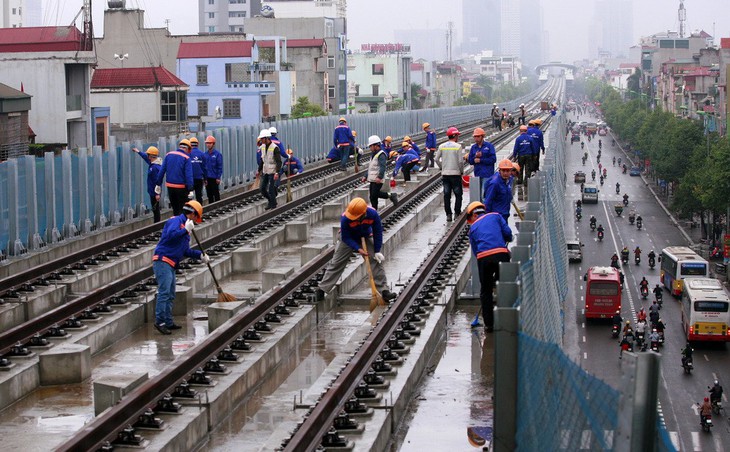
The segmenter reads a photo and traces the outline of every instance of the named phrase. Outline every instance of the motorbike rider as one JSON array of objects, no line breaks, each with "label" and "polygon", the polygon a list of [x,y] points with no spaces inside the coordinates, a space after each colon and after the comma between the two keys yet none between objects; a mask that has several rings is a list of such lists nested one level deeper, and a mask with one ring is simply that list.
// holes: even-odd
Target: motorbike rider
[{"label": "motorbike rider", "polygon": [[631,209],[633,210],[630,210],[628,217],[630,224],[632,224],[633,225],[635,220],[636,214],[635,210]]},{"label": "motorbike rider", "polygon": [[632,347],[632,345],[631,336],[626,335],[625,334],[620,342],[620,352],[619,359],[622,359],[622,355],[624,351],[629,351]]},{"label": "motorbike rider", "polygon": [[592,179],[594,181],[595,181],[596,173],[595,169],[593,169],[591,173]]},{"label": "motorbike rider", "polygon": [[707,416],[711,416],[712,412],[712,408],[710,403],[710,399],[706,396],[703,403],[700,407],[700,421],[701,425],[704,425]]},{"label": "motorbike rider", "polygon": [[597,228],[597,232],[600,232],[598,233],[602,234],[604,233],[604,229],[602,225],[603,224],[599,224]]},{"label": "motorbike rider", "polygon": [[655,252],[652,250],[651,249],[647,256],[649,260],[650,261],[654,261],[655,263],[656,256]]},{"label": "motorbike rider", "polygon": [[624,194],[623,197],[624,204],[628,204],[629,199],[629,195],[628,194]]},{"label": "motorbike rider", "polygon": [[620,313],[620,310],[617,310],[612,319],[613,325],[616,325],[620,329],[623,322],[623,320]]},{"label": "motorbike rider", "polygon": [[657,301],[663,298],[663,290],[658,283],[655,287],[652,291],[655,296],[655,298]]},{"label": "motorbike rider", "polygon": [[[610,266],[618,269],[619,267],[618,259],[619,259],[615,252],[611,258],[611,262]],[[602,232],[602,229],[599,225],[599,232]]]},{"label": "motorbike rider", "polygon": [[622,165],[622,169],[624,174],[626,173],[628,168],[627,169],[627,165],[625,163]]},{"label": "motorbike rider", "polygon": [[590,220],[590,225],[592,229],[595,229],[597,220],[596,219],[594,215],[591,215]]},{"label": "motorbike rider", "polygon": [[682,357],[682,367],[684,367],[687,363],[688,362],[692,362],[692,357],[693,349],[692,349],[689,341],[688,341],[685,348],[681,351]]},{"label": "motorbike rider", "polygon": [[585,145],[584,141],[581,141],[581,149],[584,149],[584,145]]},{"label": "motorbike rider", "polygon": [[600,150],[602,147],[602,142],[600,138],[599,139],[599,143],[598,141],[599,147]]},{"label": "motorbike rider", "polygon": [[614,156],[612,160],[612,166],[615,166],[616,164],[616,157]]},{"label": "motorbike rider", "polygon": [[605,179],[607,176],[607,169],[605,168],[603,168],[602,174]]},{"label": "motorbike rider", "polygon": [[641,307],[639,312],[637,314],[637,321],[642,321],[646,322],[647,318],[647,315],[645,310],[644,307]]},{"label": "motorbike rider", "polygon": [[634,251],[635,257],[639,257],[640,259],[641,251],[641,250],[639,246],[637,246]]},{"label": "motorbike rider", "polygon": [[620,184],[618,181],[616,184],[616,193],[618,194],[620,191]]},{"label": "motorbike rider", "polygon": [[646,290],[648,294],[648,286],[649,284],[645,277],[642,277],[642,279],[639,284],[640,291],[644,289],[646,289]]},{"label": "motorbike rider", "polygon": [[637,215],[636,220],[637,226],[641,226],[643,222],[641,215]]},{"label": "motorbike rider", "polygon": [[628,262],[629,256],[629,251],[627,247],[625,245],[624,247],[621,251],[621,258],[623,262]]},{"label": "motorbike rider", "polygon": [[653,328],[651,333],[649,335],[649,341],[652,347],[656,344],[658,346],[659,339],[659,335],[657,329]]},{"label": "motorbike rider", "polygon": [[723,391],[723,389],[718,380],[714,380],[714,385],[709,391],[711,404],[714,404],[720,401],[722,397]]},{"label": "motorbike rider", "polygon": [[647,321],[637,321],[635,330],[636,334],[637,342],[641,342],[642,343],[644,342],[646,327],[647,327],[646,322]]},{"label": "motorbike rider", "polygon": [[604,185],[604,181],[605,179],[603,175],[601,175],[599,179],[600,181],[600,185],[602,186]]},{"label": "motorbike rider", "polygon": [[623,273],[624,272],[619,271],[620,281],[622,291],[624,287],[624,283],[625,277]]},{"label": "motorbike rider", "polygon": [[663,336],[665,328],[665,325],[661,318],[657,320],[659,321],[655,322],[654,327],[657,331],[659,333],[660,337]]},{"label": "motorbike rider", "polygon": [[626,320],[622,331],[622,334],[625,335],[629,333],[633,336],[633,329],[632,329],[630,320]]}]

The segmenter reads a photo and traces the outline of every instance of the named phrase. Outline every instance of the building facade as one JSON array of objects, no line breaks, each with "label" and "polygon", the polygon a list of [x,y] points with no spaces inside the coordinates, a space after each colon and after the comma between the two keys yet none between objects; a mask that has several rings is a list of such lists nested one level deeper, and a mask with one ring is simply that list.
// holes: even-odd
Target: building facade
[{"label": "building facade", "polygon": [[348,78],[351,88],[351,95],[348,103],[354,106],[356,111],[375,112],[386,111],[387,105],[399,100],[402,104],[402,108],[410,110],[411,60],[410,54],[402,53],[396,53],[388,54],[368,52],[366,53],[353,53],[348,55]]},{"label": "building facade", "polygon": [[[462,53],[470,55],[477,54],[487,50],[499,52],[500,48],[501,24],[501,0],[462,0],[463,26],[463,30]],[[414,52],[414,56],[420,56]]]},{"label": "building facade", "polygon": [[37,135],[36,142],[66,144],[70,148],[89,147],[91,142],[90,107],[90,84],[92,67],[96,64],[96,56],[88,39],[74,26],[57,27],[6,28],[0,30],[0,77],[0,81],[10,86],[23,86],[25,92],[33,97],[33,107],[29,113],[29,125]]},{"label": "building facade", "polygon": [[0,0],[0,28],[37,27],[42,25],[42,15],[41,0]]},{"label": "building facade", "polygon": [[199,33],[221,33],[236,32],[240,33],[244,32],[244,21],[249,18],[259,15],[261,11],[261,0],[198,0],[199,18]]},{"label": "building facade", "polygon": [[321,18],[325,17],[332,18],[346,19],[346,0],[264,0],[264,4],[273,9],[274,18]]},{"label": "building facade", "polygon": [[4,84],[0,83],[0,161],[27,154],[29,139],[28,112],[31,108],[31,96]]}]

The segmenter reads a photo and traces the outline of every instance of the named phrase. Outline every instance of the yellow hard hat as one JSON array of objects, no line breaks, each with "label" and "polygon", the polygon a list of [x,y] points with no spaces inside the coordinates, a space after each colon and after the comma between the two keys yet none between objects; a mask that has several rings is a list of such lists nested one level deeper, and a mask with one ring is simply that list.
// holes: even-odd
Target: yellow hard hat
[{"label": "yellow hard hat", "polygon": [[424,130],[430,127],[430,123],[426,122],[424,122],[422,126],[422,127]]},{"label": "yellow hard hat", "polygon": [[150,146],[147,150],[146,153],[150,156],[155,156],[155,157],[159,156],[159,152],[158,148],[154,146]]},{"label": "yellow hard hat", "polygon": [[403,139],[403,141],[410,141],[413,139],[410,136],[406,135]]},{"label": "yellow hard hat", "polygon": [[521,125],[519,129],[522,132],[527,131],[527,126],[525,125]]},{"label": "yellow hard hat", "polygon": [[356,131],[352,131],[352,133],[353,137],[357,137],[357,133]]},{"label": "yellow hard hat", "polygon": [[191,137],[189,140],[191,144],[198,145],[199,143],[197,137]]},{"label": "yellow hard hat", "polygon": [[398,152],[396,151],[391,151],[389,154],[389,158],[393,158],[398,156]]},{"label": "yellow hard hat", "polygon": [[366,213],[367,209],[367,205],[366,201],[362,198],[356,197],[349,203],[344,214],[347,218],[351,220],[355,220],[359,218]]},{"label": "yellow hard hat", "polygon": [[408,148],[412,147],[411,143],[407,141],[403,141],[401,145],[402,149],[403,148],[409,147]]},{"label": "yellow hard hat", "polygon": [[347,123],[347,121],[344,117],[340,117],[338,121],[341,122]]},{"label": "yellow hard hat", "polygon": [[188,147],[189,149],[191,146],[191,144],[189,140],[187,139],[183,139],[179,142],[178,146],[182,146],[183,145]]},{"label": "yellow hard hat", "polygon": [[383,141],[388,142],[392,142],[392,137],[390,136],[386,136],[383,140]]}]

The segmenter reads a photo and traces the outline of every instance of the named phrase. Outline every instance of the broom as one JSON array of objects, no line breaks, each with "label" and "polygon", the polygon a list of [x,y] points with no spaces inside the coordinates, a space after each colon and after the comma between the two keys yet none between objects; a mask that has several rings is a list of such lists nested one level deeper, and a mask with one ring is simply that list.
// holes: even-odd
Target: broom
[{"label": "broom", "polygon": [[[371,313],[375,310],[377,306],[387,306],[382,296],[378,291],[375,284],[373,275],[372,270],[370,266],[369,255],[365,254],[364,258],[368,272],[372,295],[369,307]],[[362,237],[362,244],[363,250],[367,251],[367,246],[366,241],[364,237]]]},{"label": "broom", "polygon": [[[218,294],[217,298],[217,302],[227,302],[236,301],[236,296],[223,292],[215,276],[212,268],[209,262],[205,262],[210,272],[217,290]],[[204,252],[203,248],[194,230],[191,230],[192,234],[197,244],[201,251]]]},{"label": "broom", "polygon": [[520,220],[524,221],[524,216],[522,212],[521,212],[519,208],[513,200],[512,203],[512,204],[516,210],[520,219]]},{"label": "broom", "polygon": [[[286,193],[286,202],[288,203],[292,201],[293,197],[291,187],[291,166],[292,165],[288,164],[287,169]],[[291,149],[287,150],[291,152]]]}]

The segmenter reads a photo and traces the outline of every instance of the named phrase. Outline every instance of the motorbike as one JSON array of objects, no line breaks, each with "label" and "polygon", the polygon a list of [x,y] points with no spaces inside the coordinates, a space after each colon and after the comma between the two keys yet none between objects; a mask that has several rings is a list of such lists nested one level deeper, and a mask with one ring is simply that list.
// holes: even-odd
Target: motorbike
[{"label": "motorbike", "polygon": [[636,344],[638,348],[642,351],[645,351],[646,347],[645,340],[644,342],[645,337],[645,333],[643,332],[637,332],[636,335]]},{"label": "motorbike", "polygon": [[635,255],[635,264],[638,265],[640,264],[641,260],[640,255]]},{"label": "motorbike", "polygon": [[596,174],[594,169],[591,174],[593,182],[594,180],[595,182],[595,178]]},{"label": "motorbike", "polygon": [[615,166],[616,164],[616,157],[613,157],[612,162],[612,166]]},{"label": "motorbike", "polygon": [[576,211],[576,215],[575,213],[576,219],[578,221],[580,221],[582,217],[582,215],[580,211]]},{"label": "motorbike", "polygon": [[634,225],[635,217],[635,215],[634,214],[630,214],[628,217],[629,221],[631,225]]},{"label": "motorbike", "polygon": [[646,299],[648,295],[648,289],[646,286],[642,286],[640,290],[641,296],[642,299]]},{"label": "motorbike", "polygon": [[607,170],[605,167],[603,170],[603,177],[606,178],[607,176]]},{"label": "motorbike", "polygon": [[584,167],[586,162],[586,157],[584,156],[582,159],[582,163]]},{"label": "motorbike", "polygon": [[637,229],[640,230],[642,229],[642,222],[641,220],[637,220],[636,223]]},{"label": "motorbike", "polygon": [[621,257],[622,264],[627,264],[629,259],[627,255],[622,254]]},{"label": "motorbike", "polygon": [[660,345],[663,345],[664,343],[664,332],[662,331],[658,333],[659,335],[659,341],[658,341]]},{"label": "motorbike", "polygon": [[619,194],[620,192],[620,186],[617,182],[616,189],[616,194]]},{"label": "motorbike", "polygon": [[625,174],[627,173],[627,166],[624,163],[622,170],[624,175]]},{"label": "motorbike", "polygon": [[715,247],[711,252],[709,257],[711,258],[709,259],[719,259],[723,258],[723,250],[719,247]]},{"label": "motorbike", "polygon": [[623,204],[624,206],[628,206],[629,202],[629,198],[628,195],[624,195],[623,200]]},{"label": "motorbike", "polygon": [[655,294],[655,298],[660,309],[661,309],[663,301],[663,296],[661,292]]},{"label": "motorbike", "polygon": [[612,329],[612,338],[616,339],[617,338],[618,338],[620,331],[620,325],[616,324],[613,324]]},{"label": "motorbike", "polygon": [[598,240],[601,241],[602,241],[604,236],[604,232],[602,231],[598,231],[597,236]]},{"label": "motorbike", "polygon": [[723,409],[722,407],[722,403],[720,399],[716,399],[712,400],[711,398],[711,404],[713,413],[717,415],[719,415],[721,410]]},{"label": "motorbike", "polygon": [[603,186],[604,184],[604,176],[601,176],[600,179],[600,185]]},{"label": "motorbike", "polygon": [[651,341],[650,349],[655,352],[658,352],[659,350],[658,341]]},{"label": "motorbike", "polygon": [[693,369],[693,360],[692,358],[688,358],[684,360],[683,361],[682,366],[686,374],[691,374],[691,373]]},{"label": "motorbike", "polygon": [[648,262],[651,269],[654,269],[655,265],[655,258],[650,256]]},{"label": "motorbike", "polygon": [[584,149],[584,145],[585,146],[584,142],[581,142],[581,149]]},{"label": "motorbike", "polygon": [[596,228],[596,226],[595,222],[591,223],[590,222],[590,227],[592,232],[594,232]]},{"label": "motorbike", "polygon": [[710,432],[710,431],[713,426],[712,420],[712,416],[711,415],[707,415],[702,422],[702,430],[705,432]]}]

